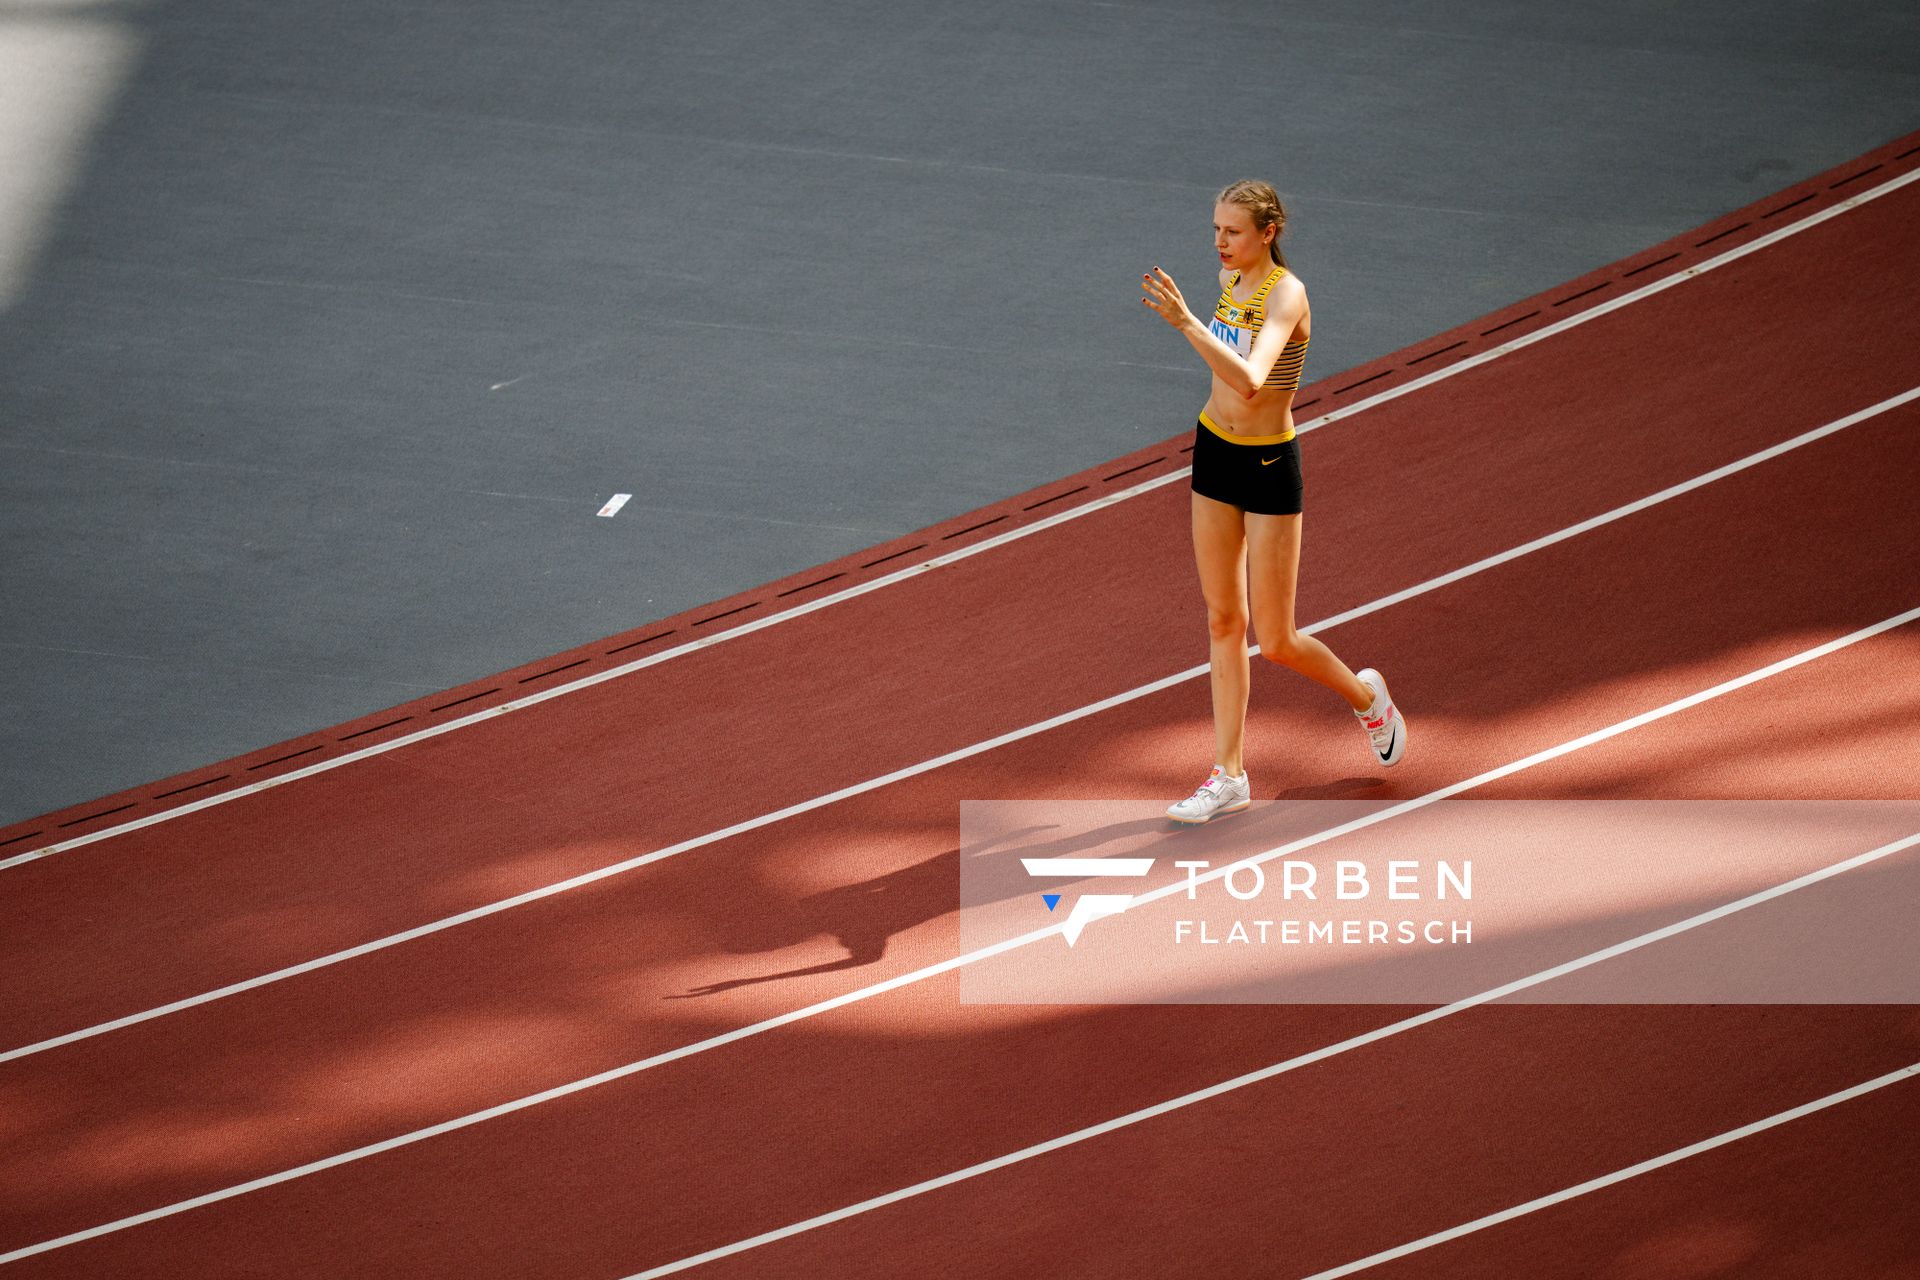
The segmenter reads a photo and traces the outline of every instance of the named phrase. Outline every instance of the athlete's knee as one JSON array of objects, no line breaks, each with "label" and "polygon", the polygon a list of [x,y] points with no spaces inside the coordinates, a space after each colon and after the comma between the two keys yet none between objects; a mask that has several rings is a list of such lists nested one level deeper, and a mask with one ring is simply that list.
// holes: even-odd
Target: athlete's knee
[{"label": "athlete's knee", "polygon": [[1249,621],[1247,612],[1243,609],[1209,606],[1207,612],[1210,638],[1215,641],[1231,641],[1244,643]]},{"label": "athlete's knee", "polygon": [[1273,628],[1271,634],[1266,630],[1262,630],[1257,634],[1262,656],[1280,665],[1292,668],[1297,667],[1303,659],[1305,648],[1305,636],[1291,626],[1284,628]]}]

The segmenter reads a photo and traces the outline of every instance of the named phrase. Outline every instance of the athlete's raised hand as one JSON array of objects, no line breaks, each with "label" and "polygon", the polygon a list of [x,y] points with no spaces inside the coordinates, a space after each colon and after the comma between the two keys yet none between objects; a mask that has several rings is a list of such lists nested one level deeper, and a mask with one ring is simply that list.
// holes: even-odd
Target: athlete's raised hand
[{"label": "athlete's raised hand", "polygon": [[1193,317],[1172,277],[1156,266],[1142,277],[1143,304],[1151,308],[1173,327],[1180,329],[1193,322]]}]

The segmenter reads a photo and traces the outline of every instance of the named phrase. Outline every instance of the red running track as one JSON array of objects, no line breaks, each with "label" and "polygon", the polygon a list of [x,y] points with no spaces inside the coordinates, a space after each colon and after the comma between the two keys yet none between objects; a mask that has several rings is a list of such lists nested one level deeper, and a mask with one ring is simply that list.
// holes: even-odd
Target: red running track
[{"label": "red running track", "polygon": [[[1178,483],[842,603],[524,710],[3,871],[5,1048],[28,1045],[346,948],[875,778],[1164,677],[1205,657]],[[1205,680],[1191,680],[1037,735],[564,893],[231,996],[0,1064],[0,1253],[191,1199],[630,1063],[953,956],[961,798],[1184,794],[1210,749]],[[444,1135],[18,1261],[19,1275],[625,1275],[903,1188],[1398,1020],[1404,1009],[962,1007],[945,975]],[[710,1265],[707,1274],[770,1275],[1012,1274],[1312,1273],[1622,1167],[1920,1060],[1920,1016],[1901,1007],[1476,1009],[1182,1111]],[[1413,798],[1920,605],[1920,565],[1889,550],[1919,541],[1920,405],[1910,403],[1670,501],[1327,631],[1336,652],[1388,671],[1417,735],[1407,764],[1381,776],[1340,707],[1291,674],[1257,665],[1248,756],[1260,796]],[[1313,511],[1301,582],[1301,620],[1323,619],[1621,505],[1911,389],[1918,182],[1648,297],[1308,435]],[[1808,1274],[1806,1258],[1843,1259],[1861,1274],[1917,1263],[1899,1220],[1863,1211],[1920,1173],[1911,1154],[1861,1143],[1866,1124],[1912,1125],[1915,1086],[1903,1084],[1689,1162],[1381,1268],[1379,1275],[1523,1275],[1512,1259],[1560,1253],[1531,1274],[1661,1274],[1723,1256],[1744,1275]],[[1906,691],[1920,686],[1920,624],[1915,623],[1487,787],[1487,795],[1915,797]],[[717,795],[694,781],[716,756],[751,783]],[[1893,689],[1891,715],[1861,723],[1860,689]],[[1385,486],[1404,515],[1384,522],[1364,502]],[[1701,750],[1737,723],[1739,750]]]}]

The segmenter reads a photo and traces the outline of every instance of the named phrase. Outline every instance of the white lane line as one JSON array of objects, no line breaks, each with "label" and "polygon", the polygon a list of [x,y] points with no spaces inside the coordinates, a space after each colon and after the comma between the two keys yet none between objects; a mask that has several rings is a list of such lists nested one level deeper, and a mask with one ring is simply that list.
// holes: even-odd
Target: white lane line
[{"label": "white lane line", "polygon": [[[51,1251],[324,1171],[569,1096],[896,991],[1048,938],[1063,930],[1057,923],[739,1028],[527,1096],[319,1160],[0,1255],[1,1264]],[[1389,1037],[1626,950],[1753,904],[1766,895],[1777,896],[1919,841],[1920,834],[1869,855],[1860,856],[1630,941],[1441,1009],[1416,1016],[1163,1105],[1154,1114]],[[1812,661],[1920,618],[1917,607],[1598,731],[1382,811],[1381,817],[1406,812],[1612,737]],[[990,1163],[993,1168],[1146,1118],[1147,1112],[1135,1114]],[[1353,824],[1269,851],[1273,856],[1330,839]],[[988,1166],[947,1176],[948,1182],[989,1170]],[[918,1190],[892,1193],[896,1200]]]},{"label": "white lane line", "polygon": [[[627,1276],[625,1280],[654,1280],[659,1276],[666,1276],[719,1261],[723,1257],[727,1257],[795,1236],[837,1222],[842,1222],[861,1213],[871,1213],[888,1205],[897,1205],[900,1201],[946,1188],[957,1182],[963,1182],[984,1173],[991,1173],[1028,1159],[1077,1144],[1131,1125],[1139,1125],[1140,1121],[1149,1121],[1160,1115],[1215,1098],[1246,1086],[1276,1077],[1285,1071],[1291,1071],[1336,1054],[1342,1054],[1360,1046],[1415,1027],[1453,1015],[1464,1009],[1469,1009],[1519,989],[1549,980],[1577,969],[1582,969],[1600,961],[1657,940],[1656,935],[1642,935],[1582,958],[1569,961],[1560,967],[1523,979],[1468,998],[1460,1002],[1413,1019],[1358,1036],[1319,1050],[1283,1061],[1231,1080],[1225,1080],[1189,1094],[1131,1112],[1099,1125],[1092,1125],[1058,1138],[998,1157],[936,1178],[928,1178],[923,1182],[870,1199],[815,1217],[754,1236],[749,1240],[742,1240],[711,1249],[660,1267],[655,1267]],[[1591,1192],[1600,1188],[1632,1177],[1699,1153],[1740,1140],[1775,1125],[1782,1125],[1821,1109],[1859,1096],[1912,1077],[1916,1073],[1920,1073],[1920,1062],[1916,1064],[1854,1086],[1792,1109],[1745,1126],[1695,1144],[1690,1148],[1681,1148],[1628,1169],[1586,1182],[1552,1196],[1546,1196],[1478,1221],[1455,1227],[1449,1232],[1444,1232],[1383,1253],[1376,1253],[1372,1257],[1310,1276],[1305,1280],[1331,1280],[1332,1276],[1349,1276],[1358,1270],[1375,1266],[1441,1242],[1472,1232],[1486,1226],[1541,1209],[1552,1203]],[[1846,869],[1865,860],[1870,863],[1875,858],[1883,858],[1887,852],[1893,852],[1893,846],[1888,846],[1882,850],[1876,849],[1831,867],[1827,867],[1813,874],[1823,878],[1830,873],[1837,873],[1837,869]],[[1787,887],[1777,887],[1751,898],[1743,898],[1735,904],[1728,904],[1728,908],[1718,908],[1718,912],[1723,913],[1749,906],[1756,900],[1792,891]],[[1920,835],[1913,835],[1905,841],[1901,841],[1901,848],[1920,841]],[[1694,921],[1699,921],[1700,917],[1693,917],[1693,921],[1680,921],[1681,927],[1692,927]]]},{"label": "white lane line", "polygon": [[[0,860],[0,870],[84,846],[324,772],[555,698],[799,617],[1093,513],[1189,476],[1188,466],[1046,518],[819,599],[553,688],[252,784]],[[1484,352],[1298,425],[1297,432],[1309,431],[1466,371],[1713,270],[1890,193],[1920,178],[1920,170],[1914,170],[1710,259]]]},{"label": "white lane line", "polygon": [[[576,889],[848,799],[1092,716],[1208,673],[1209,666],[1201,664],[1087,705],[910,766],[614,864],[284,968],[0,1053],[3,1063],[213,1002],[420,938]],[[1592,518],[1302,628],[1308,635],[1349,622],[1498,566],[1684,494],[1818,440],[1920,398],[1918,386],[1868,408]]]},{"label": "white lane line", "polygon": [[1919,1062],[1804,1104],[1623,1169],[1379,1253],[1309,1276],[1304,1280],[1337,1280],[1388,1262],[1613,1185],[1743,1139],[1920,1075]]}]

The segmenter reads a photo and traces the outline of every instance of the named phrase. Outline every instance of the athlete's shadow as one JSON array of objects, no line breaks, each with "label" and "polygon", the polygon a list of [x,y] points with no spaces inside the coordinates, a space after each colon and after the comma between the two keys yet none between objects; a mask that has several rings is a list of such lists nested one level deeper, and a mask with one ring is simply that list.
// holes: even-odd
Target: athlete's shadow
[{"label": "athlete's shadow", "polygon": [[[1169,835],[1164,818],[1116,823],[1056,840],[1034,839],[1050,827],[1040,824],[1005,832],[866,881],[826,890],[789,904],[765,894],[758,902],[738,903],[732,919],[753,921],[752,937],[731,936],[723,945],[734,953],[776,951],[824,934],[833,937],[848,954],[843,958],[775,973],[725,980],[699,986],[670,1000],[712,995],[741,987],[862,967],[882,959],[892,936],[958,909],[962,857],[978,857],[1015,842],[1023,857],[1059,857],[1085,854],[1113,841],[1154,834]],[[975,902],[999,901],[1034,888],[1030,881],[1010,884],[1001,892],[973,892]]]},{"label": "athlete's shadow", "polygon": [[1387,785],[1387,779],[1378,775],[1354,775],[1318,784],[1297,786],[1277,793],[1274,798],[1280,800],[1345,800],[1364,799]]},{"label": "athlete's shadow", "polygon": [[718,994],[741,987],[858,968],[882,959],[893,936],[955,910],[959,901],[961,858],[981,855],[1016,839],[1027,856],[1063,856],[1165,825],[1145,822],[1127,823],[1061,840],[1027,843],[1026,839],[1048,829],[1044,826],[1030,826],[946,852],[872,879],[819,892],[787,904],[765,895],[757,902],[740,904],[732,919],[753,921],[751,937],[735,935],[722,944],[734,953],[777,951],[824,934],[833,937],[847,953],[845,957],[785,971],[708,983],[667,999],[681,999]]},{"label": "athlete's shadow", "polygon": [[[668,1000],[715,995],[746,986],[826,974],[866,966],[882,959],[893,936],[959,909],[962,859],[982,857],[1012,843],[1021,857],[1080,857],[1113,842],[1159,837],[1128,849],[1130,856],[1203,855],[1212,846],[1242,845],[1256,830],[1271,829],[1275,839],[1292,834],[1309,807],[1284,803],[1267,806],[1256,816],[1236,817],[1205,826],[1179,827],[1159,816],[1116,822],[1052,840],[1034,838],[1050,828],[1041,824],[1008,831],[865,881],[828,889],[793,902],[763,888],[738,891],[729,902],[721,948],[736,955],[777,951],[828,935],[846,951],[845,957],[781,971],[702,984]],[[1035,882],[1013,867],[1010,875],[977,879],[967,890],[968,904],[975,906],[1037,892]],[[1286,794],[1282,800],[1351,799],[1349,784],[1370,784],[1372,779],[1351,778]]]},{"label": "athlete's shadow", "polygon": [[750,985],[811,976],[864,966],[882,958],[891,937],[953,908],[961,854],[955,848],[921,862],[869,880],[816,893],[786,907],[774,905],[754,913],[757,918],[752,939],[730,938],[726,949],[737,953],[779,950],[823,934],[831,935],[847,953],[843,958],[784,971],[705,984],[668,1000],[712,995]]}]

